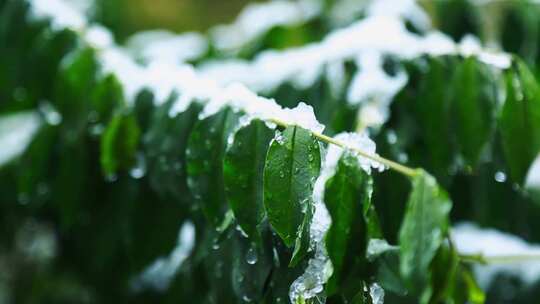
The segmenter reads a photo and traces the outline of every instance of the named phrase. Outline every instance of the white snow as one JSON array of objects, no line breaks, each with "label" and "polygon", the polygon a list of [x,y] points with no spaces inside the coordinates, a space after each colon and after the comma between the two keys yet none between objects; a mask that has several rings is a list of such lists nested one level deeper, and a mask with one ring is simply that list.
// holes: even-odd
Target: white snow
[{"label": "white snow", "polygon": [[110,30],[100,25],[92,25],[83,33],[84,39],[88,44],[97,49],[105,49],[114,46],[114,38]]},{"label": "white snow", "polygon": [[156,260],[150,265],[140,274],[131,280],[130,284],[132,289],[136,292],[148,287],[160,291],[164,291],[169,287],[170,283],[176,274],[181,265],[190,254],[194,246],[195,238],[195,228],[192,222],[187,221],[180,228],[178,236],[177,244],[173,251],[166,257],[161,257]]},{"label": "white snow", "polygon": [[[508,256],[540,256],[540,244],[530,244],[515,235],[498,231],[494,229],[482,229],[472,223],[462,223],[454,226],[452,230],[452,237],[455,243],[457,251],[461,254],[481,254],[487,259]],[[498,273],[507,273],[515,276],[521,279],[525,284],[532,284],[540,278],[540,260],[528,260],[520,262],[495,262],[484,265],[474,265],[474,271],[479,284],[483,289],[487,289],[490,285],[492,281]]]},{"label": "white snow", "polygon": [[303,23],[318,15],[321,10],[321,2],[316,0],[284,1],[286,0],[276,0],[264,3],[258,3],[247,5],[233,24],[217,26],[210,31],[211,38],[214,43],[216,48],[221,51],[234,53],[240,50],[244,46],[258,38],[272,28],[280,25],[287,26],[292,26]]},{"label": "white snow", "polygon": [[331,33],[320,42],[281,51],[270,50],[262,52],[252,61],[234,59],[222,61],[210,61],[200,66],[199,70],[203,76],[214,79],[223,85],[239,82],[258,93],[271,93],[281,84],[289,82],[301,89],[310,87],[321,74],[325,66],[355,58],[360,69],[348,91],[348,100],[355,104],[362,104],[361,114],[362,122],[368,125],[379,125],[385,121],[388,115],[388,106],[395,95],[406,83],[408,76],[400,69],[393,78],[382,69],[382,57],[388,55],[401,59],[412,59],[427,54],[435,56],[457,54],[465,56],[477,56],[479,60],[487,64],[503,69],[509,67],[511,59],[508,54],[493,52],[483,49],[477,39],[470,36],[463,39],[460,43],[456,43],[449,37],[438,31],[430,30],[423,36],[408,31],[404,23],[405,19],[414,20],[420,28],[430,29],[430,25],[425,14],[414,2],[409,0],[399,1],[382,0],[373,2],[367,9],[369,16],[349,26]]},{"label": "white snow", "polygon": [[37,113],[32,111],[27,112],[21,112],[13,114],[9,114],[0,116],[0,167],[4,165],[22,154],[31,141],[34,135],[42,124],[42,121]]},{"label": "white snow", "polygon": [[136,58],[140,58],[145,62],[161,61],[173,65],[200,58],[208,50],[208,43],[203,35],[194,32],[179,34],[175,34],[171,32],[162,30],[155,30],[153,31],[145,31],[137,33],[128,39],[127,48]]},{"label": "white snow", "polygon": [[317,121],[312,107],[301,102],[294,109],[283,108],[276,103],[273,99],[269,99],[258,96],[241,84],[236,83],[228,86],[223,90],[217,90],[214,96],[210,97],[209,102],[200,114],[199,118],[203,119],[218,112],[222,108],[227,105],[238,111],[244,111],[248,118],[244,123],[248,123],[250,119],[259,119],[267,121],[271,119],[276,119],[291,125],[296,125],[317,133],[322,133],[324,126]]},{"label": "white snow", "polygon": [[[315,250],[315,254],[313,258],[309,260],[308,266],[302,275],[295,280],[291,286],[289,294],[290,299],[293,304],[301,297],[305,300],[315,297],[324,298],[321,294],[325,283],[327,282],[332,273],[332,266],[327,254],[324,241],[324,237],[331,224],[331,218],[324,202],[324,192],[326,183],[335,173],[338,162],[342,155],[349,152],[335,145],[329,145],[324,158],[321,172],[315,183],[313,193],[313,198],[315,210],[310,229],[310,250]],[[353,147],[361,149],[370,154],[375,154],[375,144],[366,134],[350,133],[343,133],[336,135],[336,139],[350,143]],[[372,167],[380,168],[380,164],[373,162],[358,155],[358,161],[363,170],[370,174]],[[380,299],[380,290],[374,287],[374,294]]]},{"label": "white snow", "polygon": [[73,2],[62,0],[29,0],[31,8],[32,17],[38,19],[50,19],[52,27],[57,30],[68,28],[77,31],[82,31],[87,25],[87,21],[84,15],[85,11],[80,10],[85,8],[81,1]]},{"label": "white snow", "polygon": [[539,154],[534,161],[530,167],[527,174],[525,184],[525,188],[532,189],[540,190],[540,154]]},{"label": "white snow", "polygon": [[370,285],[369,292],[372,302],[372,304],[383,304],[384,302],[384,298],[385,294],[384,290],[380,285],[376,283],[373,283]]}]

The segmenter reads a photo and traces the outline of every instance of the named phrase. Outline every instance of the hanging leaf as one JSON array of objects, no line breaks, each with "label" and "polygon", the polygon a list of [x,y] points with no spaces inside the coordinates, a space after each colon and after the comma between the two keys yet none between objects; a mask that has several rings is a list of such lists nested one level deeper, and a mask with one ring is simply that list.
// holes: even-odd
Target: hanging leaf
[{"label": "hanging leaf", "polygon": [[147,163],[150,186],[161,195],[186,203],[192,202],[187,185],[186,151],[189,135],[197,121],[198,115],[202,107],[200,103],[194,102],[184,111],[177,114],[172,118],[169,114],[169,110],[176,99],[172,98],[169,101],[155,109],[150,119],[149,128],[145,134],[143,140],[147,158]]},{"label": "hanging leaf", "polygon": [[274,131],[269,129],[264,122],[257,120],[253,120],[250,124],[238,130],[234,135],[234,141],[229,145],[225,154],[223,169],[225,190],[229,204],[239,225],[252,241],[260,242],[260,235],[258,227],[264,219],[263,192],[263,176],[265,160],[270,141],[274,135]]},{"label": "hanging leaf", "polygon": [[209,221],[216,227],[221,223],[225,213],[226,205],[223,176],[223,159],[228,139],[231,133],[237,125],[240,114],[235,112],[231,108],[227,107],[217,113],[197,122],[193,128],[189,138],[186,153],[188,180],[188,185],[195,200]]},{"label": "hanging leaf", "polygon": [[326,287],[327,294],[332,295],[349,279],[355,280],[349,277],[365,263],[365,254],[367,243],[367,226],[364,211],[365,206],[370,204],[372,184],[371,177],[360,167],[356,156],[345,153],[338,162],[335,174],[326,182],[325,189],[324,201],[332,219],[332,223],[326,235],[325,241],[328,254],[333,266],[333,272]]},{"label": "hanging leaf", "polygon": [[506,74],[506,98],[499,121],[503,147],[505,154],[505,158],[510,170],[510,175],[514,181],[521,184],[524,180],[530,166],[540,150],[540,88],[534,76],[520,59],[516,59],[514,66]]},{"label": "hanging leaf", "polygon": [[309,226],[313,212],[312,194],[314,182],[319,175],[321,158],[319,144],[309,131],[296,126],[288,127],[272,141],[267,155],[264,171],[264,203],[270,224],[289,248],[296,242],[295,248],[296,256],[305,254],[309,240]]},{"label": "hanging leaf", "polygon": [[400,273],[399,267],[400,263],[399,254],[399,247],[390,245],[385,240],[379,239],[370,239],[366,255],[368,260],[373,263],[375,270],[375,276],[376,280],[384,289],[392,292],[398,295],[407,295],[407,287]]},{"label": "hanging leaf", "polygon": [[139,143],[140,131],[134,116],[129,112],[124,112],[114,116],[104,132],[101,139],[101,151],[100,158],[102,169],[106,176],[113,176],[120,170],[125,170],[130,168],[134,165],[136,158],[136,151]]},{"label": "hanging leaf", "polygon": [[428,159],[425,162],[426,168],[431,170],[439,176],[445,176],[454,159],[455,152],[455,148],[453,143],[449,136],[450,132],[450,103],[448,83],[452,76],[450,67],[454,63],[453,58],[429,58],[427,60],[429,69],[420,77],[418,90],[411,98],[418,118],[419,130],[421,139],[425,141],[426,147],[430,151]]},{"label": "hanging leaf", "polygon": [[447,195],[437,184],[434,178],[422,170],[418,170],[416,175],[412,181],[412,190],[409,197],[403,221],[400,229],[399,238],[399,242],[401,255],[400,260],[400,272],[406,280],[409,286],[414,292],[418,293],[422,292],[427,285],[429,277],[429,266],[441,244],[447,230],[449,220],[448,218],[451,207],[451,203]]},{"label": "hanging leaf", "polygon": [[474,166],[477,164],[481,153],[491,136],[494,123],[497,93],[497,89],[495,85],[495,79],[490,74],[488,68],[479,62],[473,57],[468,57],[461,62],[457,67],[452,82],[451,93],[453,97],[452,102],[453,112],[455,119],[456,140],[461,153],[469,165]]}]

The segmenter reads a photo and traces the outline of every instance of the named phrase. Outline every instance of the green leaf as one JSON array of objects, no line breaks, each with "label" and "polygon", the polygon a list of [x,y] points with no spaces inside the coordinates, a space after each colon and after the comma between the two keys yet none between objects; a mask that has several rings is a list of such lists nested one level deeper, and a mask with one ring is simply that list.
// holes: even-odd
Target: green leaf
[{"label": "green leaf", "polygon": [[461,62],[457,67],[453,78],[451,88],[453,112],[455,119],[456,140],[460,151],[469,165],[474,166],[477,164],[481,153],[491,136],[494,123],[497,93],[497,89],[495,85],[495,79],[491,76],[487,67],[479,62],[473,57],[468,57]]},{"label": "green leaf", "polygon": [[371,197],[372,181],[368,174],[361,168],[356,156],[345,153],[338,162],[335,174],[327,181],[325,186],[324,201],[331,217],[332,223],[326,235],[325,241],[328,254],[333,266],[333,273],[328,282],[326,289],[329,295],[335,293],[354,271],[356,267],[363,265],[365,261],[365,254],[367,243],[367,226],[364,211],[365,206],[369,204]]},{"label": "green leaf", "polygon": [[266,159],[264,174],[264,203],[270,224],[288,247],[291,247],[296,239],[296,255],[303,255],[308,247],[298,248],[306,245],[305,239],[309,239],[309,233],[305,233],[309,228],[313,211],[312,191],[315,180],[319,174],[321,161],[319,144],[309,131],[296,126],[291,126],[287,128],[272,141]]},{"label": "green leaf", "polygon": [[[440,58],[431,58],[427,59],[428,65],[427,71],[414,64],[410,64],[410,73],[412,78],[410,86],[414,88],[414,83],[418,81],[418,89],[411,92],[406,86],[401,96],[413,105],[415,114],[414,123],[419,124],[418,128],[419,136],[425,144],[422,146],[421,155],[428,154],[419,160],[422,165],[439,176],[445,176],[454,159],[454,146],[452,141],[448,140],[450,133],[450,95],[448,83],[450,82],[452,69],[450,67],[454,63],[453,58],[444,57]],[[399,131],[404,131],[406,126],[402,126]],[[412,153],[412,158],[416,155]]]},{"label": "green leaf", "polygon": [[114,75],[110,74],[98,81],[91,94],[91,101],[93,110],[95,111],[96,117],[92,117],[93,122],[103,122],[107,123],[110,119],[114,110],[124,105],[124,101],[123,90],[120,83]]},{"label": "green leaf", "polygon": [[523,183],[529,167],[532,163],[540,150],[540,88],[533,75],[522,61],[516,59],[515,65],[506,74],[506,82],[507,96],[502,111],[499,122],[505,158],[510,170],[510,174],[513,180],[518,183]]},{"label": "green leaf", "polygon": [[485,303],[486,296],[482,290],[478,285],[470,271],[461,264],[457,268],[453,285],[453,299],[455,303],[462,303],[481,304]]},{"label": "green leaf", "polygon": [[259,120],[253,120],[250,124],[238,130],[234,135],[234,141],[227,148],[224,160],[223,169],[225,192],[230,206],[239,225],[252,241],[260,242],[260,234],[258,228],[264,217],[263,194],[263,176],[265,159],[270,142],[274,135],[274,131],[268,128],[265,123]]},{"label": "green leaf", "polygon": [[448,298],[452,296],[452,287],[455,280],[456,272],[459,265],[459,255],[447,242],[440,247],[431,264],[431,285],[429,293],[429,303],[440,303],[445,302]]},{"label": "green leaf", "polygon": [[447,195],[437,184],[434,178],[422,170],[418,170],[416,175],[412,181],[412,190],[409,197],[404,217],[399,234],[399,242],[401,255],[400,262],[400,271],[412,290],[419,293],[426,287],[429,277],[429,267],[436,253],[440,246],[448,228],[449,214],[452,205]]},{"label": "green leaf", "polygon": [[75,134],[75,137],[85,130],[88,117],[88,112],[91,106],[90,99],[91,93],[95,85],[98,68],[98,63],[93,49],[89,48],[82,48],[71,53],[62,60],[57,83],[55,90],[54,106],[62,116],[62,125],[66,127],[66,132]]},{"label": "green leaf", "polygon": [[101,158],[100,158],[102,169],[106,176],[114,176],[120,170],[126,170],[132,167],[136,159],[136,151],[139,143],[140,131],[135,118],[130,112],[124,112],[115,115],[107,127],[101,138]]},{"label": "green leaf", "polygon": [[373,262],[375,269],[375,276],[376,280],[384,289],[395,293],[399,295],[403,295],[407,294],[406,284],[401,276],[399,266],[400,268],[400,262],[399,254],[400,252],[399,247],[390,245],[384,240],[380,239],[370,239],[367,255],[367,259]]},{"label": "green leaf", "polygon": [[188,180],[188,186],[195,200],[209,221],[216,227],[221,223],[225,213],[226,205],[223,176],[223,159],[228,139],[231,133],[237,125],[240,114],[234,112],[231,108],[227,107],[217,113],[197,122],[193,128],[189,138],[186,153]]},{"label": "green leaf", "polygon": [[169,197],[184,203],[191,203],[191,198],[187,184],[186,151],[189,135],[198,119],[199,112],[202,108],[201,104],[197,102],[193,102],[186,110],[172,117],[169,114],[170,109],[173,104],[175,99],[171,99],[164,104],[156,108],[149,120],[149,127],[143,138],[144,149],[147,161],[148,173],[150,186],[162,196]]}]

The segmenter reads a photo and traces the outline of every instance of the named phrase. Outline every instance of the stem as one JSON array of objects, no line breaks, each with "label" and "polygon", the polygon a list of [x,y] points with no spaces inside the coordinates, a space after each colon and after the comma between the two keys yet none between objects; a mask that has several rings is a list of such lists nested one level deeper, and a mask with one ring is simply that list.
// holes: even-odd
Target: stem
[{"label": "stem", "polygon": [[[414,177],[418,174],[416,170],[380,156],[375,154],[370,154],[358,148],[349,146],[347,143],[333,138],[320,133],[314,132],[312,130],[312,134],[321,141],[339,146],[339,147],[353,151],[363,157],[367,158],[384,165],[392,169],[409,177]],[[269,121],[283,127],[288,127],[291,125],[281,120],[275,119],[269,119]]]},{"label": "stem", "polygon": [[496,263],[500,264],[509,263],[525,262],[534,261],[540,261],[540,254],[530,254],[506,255],[490,256],[486,256],[482,254],[460,254],[459,256],[460,260],[464,262],[486,264],[492,264]]}]

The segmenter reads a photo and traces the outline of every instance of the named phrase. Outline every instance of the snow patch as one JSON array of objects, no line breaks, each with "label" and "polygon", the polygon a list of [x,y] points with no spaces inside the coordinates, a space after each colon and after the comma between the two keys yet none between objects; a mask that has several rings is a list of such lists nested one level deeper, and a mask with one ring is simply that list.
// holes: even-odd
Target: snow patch
[{"label": "snow patch", "polygon": [[150,265],[140,274],[131,280],[130,284],[133,291],[138,292],[148,287],[160,291],[166,291],[181,265],[190,254],[194,246],[195,238],[195,228],[192,222],[188,221],[181,226],[179,233],[176,246],[169,256],[159,258]]},{"label": "snow patch", "polygon": [[145,62],[161,61],[171,64],[178,64],[197,59],[201,57],[208,49],[208,43],[203,35],[196,33],[184,33],[178,35],[168,31],[160,30],[146,31],[137,33],[128,39],[127,48],[134,56],[141,59]]},{"label": "snow patch", "polygon": [[320,1],[312,0],[289,1],[279,0],[276,0],[265,3],[251,4],[245,7],[233,24],[217,26],[210,31],[211,38],[214,43],[216,48],[221,51],[235,53],[248,44],[258,38],[271,29],[277,26],[292,26],[306,22],[319,14],[322,8]]},{"label": "snow patch", "polygon": [[[305,300],[315,297],[320,299],[324,299],[322,292],[325,284],[328,280],[332,273],[332,266],[327,253],[324,241],[324,237],[331,224],[331,218],[324,202],[324,192],[326,183],[335,173],[338,162],[342,155],[349,152],[336,145],[329,145],[328,149],[325,155],[320,175],[315,182],[313,193],[313,198],[315,210],[310,229],[310,250],[315,250],[315,254],[313,258],[308,261],[308,266],[302,275],[295,280],[291,285],[289,295],[292,304],[296,303],[297,299],[301,298]],[[349,143],[354,147],[362,150],[370,154],[375,154],[375,143],[364,134],[350,133],[341,133],[334,138]],[[371,172],[371,167],[380,168],[379,164],[359,156],[358,159],[360,165],[369,175]],[[376,294],[380,299],[380,291],[376,290]]]},{"label": "snow patch", "polygon": [[36,112],[21,112],[19,113],[0,116],[0,148],[0,167],[4,165],[22,154],[31,141],[34,135],[42,124],[42,121]]},{"label": "snow patch", "polygon": [[[540,244],[529,244],[522,239],[514,235],[498,231],[494,229],[482,229],[472,223],[462,223],[453,227],[452,232],[452,237],[460,254],[482,254],[485,258],[515,255],[522,256],[540,256]],[[534,284],[540,277],[540,261],[536,260],[528,260],[520,262],[507,262],[493,263],[485,265],[474,265],[474,271],[479,284],[484,290],[488,288],[498,273],[507,273],[517,277],[527,284]]]},{"label": "snow patch", "polygon": [[532,189],[540,190],[540,155],[536,157],[536,158],[530,167],[527,174],[525,184],[525,188]]},{"label": "snow patch", "polygon": [[86,5],[81,5],[81,1],[72,2],[63,0],[29,0],[31,10],[32,18],[39,19],[51,19],[51,26],[56,30],[61,30],[67,28],[77,31],[82,31],[87,26],[87,22],[84,9]]}]

